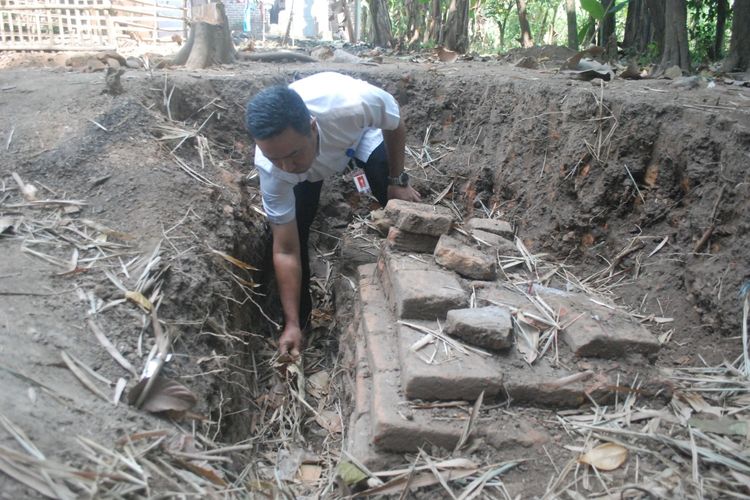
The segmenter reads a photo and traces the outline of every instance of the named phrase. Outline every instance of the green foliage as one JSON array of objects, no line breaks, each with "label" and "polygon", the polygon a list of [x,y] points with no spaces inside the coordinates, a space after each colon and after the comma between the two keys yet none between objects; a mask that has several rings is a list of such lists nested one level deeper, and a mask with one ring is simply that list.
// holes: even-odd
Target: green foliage
[{"label": "green foliage", "polygon": [[605,12],[604,8],[598,0],[580,0],[581,8],[591,15],[591,17],[600,22],[605,16]]}]

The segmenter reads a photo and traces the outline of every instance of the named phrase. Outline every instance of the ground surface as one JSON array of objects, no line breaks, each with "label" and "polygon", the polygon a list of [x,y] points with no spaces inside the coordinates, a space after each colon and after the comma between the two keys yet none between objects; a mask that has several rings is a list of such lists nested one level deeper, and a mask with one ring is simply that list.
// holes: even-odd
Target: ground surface
[{"label": "ground surface", "polygon": [[[572,278],[609,295],[634,312],[663,319],[647,325],[666,340],[656,364],[663,367],[712,366],[741,355],[741,285],[750,275],[750,178],[750,90],[723,85],[688,90],[664,80],[623,81],[596,86],[547,69],[527,70],[497,61],[460,61],[450,64],[392,59],[379,66],[245,63],[203,72],[128,70],[123,78],[124,95],[104,95],[103,73],[83,73],[60,65],[60,57],[26,63],[21,56],[4,56],[0,79],[0,218],[4,223],[0,243],[0,413],[52,460],[99,470],[119,471],[112,456],[91,447],[82,455],[81,436],[111,449],[121,437],[159,428],[171,435],[197,428],[202,451],[242,442],[224,467],[258,490],[277,487],[266,482],[302,435],[316,452],[322,480],[313,489],[332,495],[334,464],[349,403],[337,357],[337,335],[347,316],[340,310],[336,322],[330,292],[338,277],[338,237],[353,215],[366,215],[371,202],[357,198],[344,180],[329,182],[314,243],[319,291],[318,325],[305,368],[308,375],[324,371],[334,383],[316,399],[322,418],[288,418],[296,400],[279,396],[286,386],[271,367],[278,307],[262,293],[268,290],[267,239],[255,177],[251,174],[252,146],[241,125],[246,99],[268,83],[325,70],[343,71],[382,86],[398,98],[407,121],[410,172],[424,198],[450,204],[463,215],[498,214],[515,224],[529,249],[563,265]],[[134,385],[137,377],[116,363],[91,330],[91,317],[139,374],[155,341],[149,314],[133,300],[124,301],[124,291],[139,290],[156,305],[162,326],[171,335],[173,358],[163,370],[198,396],[192,415],[176,424],[133,409],[123,401],[117,407],[90,392],[61,357],[65,351],[104,379],[86,375],[111,400],[119,377]],[[164,444],[152,462],[177,467],[194,448]],[[0,473],[0,497],[17,498],[31,494],[19,483]],[[37,205],[24,198],[11,172],[37,188],[35,200],[67,200]],[[194,490],[216,484],[208,465],[190,475]],[[540,410],[530,417],[560,439],[552,412]],[[528,464],[514,478],[520,486],[531,474],[554,473],[548,465]],[[10,432],[0,433],[3,449],[18,449]],[[155,483],[166,492],[178,489],[174,478]],[[505,458],[524,456],[522,444],[501,454]],[[549,445],[555,458],[565,453],[556,443]],[[287,439],[268,444],[263,435]],[[111,488],[111,478],[100,481],[99,488]]]}]

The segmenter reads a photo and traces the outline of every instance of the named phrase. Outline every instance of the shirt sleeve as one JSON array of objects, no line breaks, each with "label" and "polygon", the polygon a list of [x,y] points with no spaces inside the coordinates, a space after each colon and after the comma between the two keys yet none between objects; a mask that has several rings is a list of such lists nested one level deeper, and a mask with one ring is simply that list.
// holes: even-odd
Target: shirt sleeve
[{"label": "shirt sleeve", "polygon": [[274,224],[285,224],[294,220],[296,216],[295,211],[295,198],[293,188],[293,184],[273,176],[263,168],[258,166],[261,188],[263,208],[270,222]]},{"label": "shirt sleeve", "polygon": [[386,130],[394,130],[399,126],[400,120],[400,112],[398,104],[393,96],[387,92],[370,84],[363,83],[362,96],[362,107],[364,115],[364,128],[376,128]]}]

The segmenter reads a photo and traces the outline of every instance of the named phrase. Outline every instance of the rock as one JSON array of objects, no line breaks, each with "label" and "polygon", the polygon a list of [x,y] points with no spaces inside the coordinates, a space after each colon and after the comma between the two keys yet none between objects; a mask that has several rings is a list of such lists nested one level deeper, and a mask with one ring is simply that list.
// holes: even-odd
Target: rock
[{"label": "rock", "polygon": [[130,57],[126,58],[126,65],[128,68],[139,69],[143,67],[143,63],[141,59],[136,57]]},{"label": "rock", "polygon": [[479,229],[471,230],[471,235],[479,241],[480,245],[485,245],[499,250],[501,255],[513,255],[517,253],[517,247],[512,241],[502,236]]},{"label": "rock", "polygon": [[590,82],[593,86],[598,87],[602,86],[601,85],[606,83],[605,80],[604,80],[600,78],[595,78],[590,81]]},{"label": "rock", "polygon": [[86,72],[95,72],[104,71],[107,67],[104,63],[99,60],[95,58],[89,58],[87,61],[86,66],[84,70]]},{"label": "rock", "polygon": [[539,65],[535,57],[526,56],[519,60],[514,66],[524,68],[531,69],[538,69]]},{"label": "rock", "polygon": [[673,80],[671,86],[687,90],[695,89],[701,87],[702,79],[700,76],[681,76]]},{"label": "rock", "polygon": [[508,239],[513,240],[514,234],[512,227],[507,221],[496,219],[476,218],[472,218],[467,221],[466,226],[471,230],[477,229],[498,235]]},{"label": "rock", "polygon": [[439,238],[435,236],[412,233],[399,229],[395,227],[391,227],[388,233],[387,240],[389,245],[395,249],[408,252],[425,253],[433,253]]},{"label": "rock", "polygon": [[662,76],[664,78],[671,79],[673,80],[682,76],[682,71],[680,67],[676,65],[673,66],[665,70]]},{"label": "rock", "polygon": [[433,321],[437,319],[444,319],[448,310],[462,308],[468,306],[468,297],[457,278],[453,273],[442,270],[433,263],[422,263],[405,256],[397,255],[387,252],[378,263],[378,271],[387,296],[398,319],[423,319]]},{"label": "rock", "polygon": [[330,59],[334,56],[334,51],[332,47],[328,46],[322,46],[314,48],[310,53],[310,56],[318,60],[322,61]]},{"label": "rock", "polygon": [[386,214],[393,222],[396,227],[403,230],[414,233],[436,236],[446,233],[451,229],[453,216],[449,209],[442,207],[393,199],[388,202],[385,208]]},{"label": "rock", "polygon": [[460,338],[473,345],[495,350],[501,350],[508,349],[512,344],[512,332],[513,328],[509,309],[496,306],[489,306],[478,308],[452,310],[447,312],[447,320],[444,326],[446,333]]},{"label": "rock", "polygon": [[104,62],[109,67],[115,69],[119,69],[121,66],[120,62],[116,59],[110,58],[106,58]]},{"label": "rock", "polygon": [[91,56],[86,54],[81,54],[68,57],[65,61],[65,66],[76,68],[84,68],[86,67]]},{"label": "rock", "polygon": [[435,261],[442,266],[470,279],[487,280],[496,280],[497,272],[496,260],[493,256],[465,244],[451,236],[444,234],[440,238],[434,252]]}]

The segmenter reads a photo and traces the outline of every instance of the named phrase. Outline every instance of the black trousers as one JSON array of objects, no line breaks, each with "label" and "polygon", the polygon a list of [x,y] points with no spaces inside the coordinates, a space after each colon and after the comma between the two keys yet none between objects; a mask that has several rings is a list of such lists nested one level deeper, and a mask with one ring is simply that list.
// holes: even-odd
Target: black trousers
[{"label": "black trousers", "polygon": [[[310,289],[309,240],[310,228],[317,212],[323,181],[311,182],[305,181],[296,185],[294,189],[295,201],[296,219],[300,243],[301,273],[300,306],[299,311],[301,328],[307,328],[312,310],[312,300]],[[355,160],[358,166],[364,170],[373,194],[382,207],[387,203],[387,192],[389,171],[385,147],[382,142],[372,153],[367,162]]]}]

